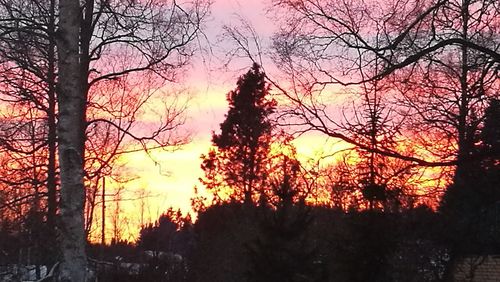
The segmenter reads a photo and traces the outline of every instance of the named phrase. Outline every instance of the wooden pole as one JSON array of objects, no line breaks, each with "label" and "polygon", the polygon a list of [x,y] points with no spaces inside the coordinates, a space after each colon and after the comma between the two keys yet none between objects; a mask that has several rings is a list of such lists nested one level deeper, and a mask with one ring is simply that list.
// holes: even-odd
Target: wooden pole
[{"label": "wooden pole", "polygon": [[102,190],[102,220],[101,237],[100,256],[101,261],[105,260],[104,259],[104,251],[106,242],[105,241],[105,196],[106,184],[105,177],[103,177]]}]

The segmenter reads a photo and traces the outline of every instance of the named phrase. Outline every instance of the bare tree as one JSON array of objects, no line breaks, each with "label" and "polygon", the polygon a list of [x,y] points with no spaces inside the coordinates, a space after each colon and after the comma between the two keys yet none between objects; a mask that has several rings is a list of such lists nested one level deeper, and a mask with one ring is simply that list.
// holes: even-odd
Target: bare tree
[{"label": "bare tree", "polygon": [[[386,156],[400,158],[420,165],[433,166],[450,165],[464,163],[467,158],[484,110],[484,102],[489,97],[498,96],[498,71],[500,60],[498,37],[498,5],[495,1],[392,1],[376,2],[350,1],[333,2],[273,0],[273,6],[279,14],[283,24],[274,39],[275,58],[289,76],[294,88],[285,92],[297,107],[289,113],[299,118],[307,129],[319,130],[329,136],[347,141],[369,151],[370,147],[356,141],[356,135],[348,131],[343,131],[323,101],[335,90],[331,85],[341,85],[355,92],[360,83],[374,81],[390,85],[401,92],[394,100],[398,103],[405,102],[399,114],[413,116],[412,128],[420,130],[431,127],[435,137],[441,139],[448,136],[446,145],[457,145],[447,154],[434,155],[432,146],[423,146],[430,154],[406,155],[397,150],[383,147],[370,150]],[[416,133],[407,127],[401,134],[406,136]],[[375,70],[368,76],[361,74],[362,70]],[[421,92],[425,98],[418,97]]]},{"label": "bare tree", "polygon": [[[145,121],[144,106],[162,91],[158,89],[167,82],[178,81],[180,72],[194,51],[191,43],[196,39],[209,8],[210,1],[197,1],[180,6],[177,2],[141,1],[85,1],[81,2],[35,1],[6,1],[1,2],[4,16],[1,21],[2,55],[2,67],[18,77],[5,75],[3,83],[13,86],[12,96],[19,100],[27,99],[43,110],[48,92],[53,93],[50,113],[53,119],[59,118],[60,133],[67,125],[66,115],[79,121],[73,125],[72,147],[68,149],[68,136],[58,136],[57,144],[61,153],[59,160],[63,164],[80,164],[89,170],[81,172],[89,181],[109,169],[116,156],[128,150],[125,144],[132,140],[138,142],[141,148],[162,147],[183,144],[186,139],[173,133],[182,123],[181,115],[184,105],[171,100],[159,111],[156,120]],[[61,192],[61,199],[79,210],[85,199],[78,200],[75,205],[67,201],[79,198],[78,193],[66,199]],[[70,90],[75,91],[74,108],[68,108],[64,95]],[[85,147],[96,148],[111,143],[111,149],[101,150],[89,157]],[[67,65],[64,58],[72,58],[72,66],[77,73],[69,73],[61,67]],[[77,85],[74,89],[61,78],[72,74],[71,82]],[[99,92],[107,86],[109,90],[105,95],[116,99],[103,99]],[[75,183],[80,176],[79,172],[73,175],[74,189],[82,183]],[[126,95],[114,95],[118,84]],[[54,153],[52,174],[55,178],[57,172]],[[144,83],[154,81],[153,85],[137,87],[138,82]],[[66,173],[61,170],[61,181],[67,184]],[[65,47],[69,43],[76,44],[76,51]],[[56,108],[55,95],[56,84],[59,104]],[[63,21],[63,16],[69,16],[69,10],[75,14]],[[67,41],[70,36],[76,37],[77,42]],[[49,194],[55,199],[56,193],[54,188]],[[61,214],[64,215],[63,208],[65,204],[61,203]],[[49,131],[55,139],[55,130]],[[5,143],[7,149],[15,148]],[[71,51],[77,53],[65,57]],[[64,30],[71,27],[68,35]],[[56,51],[55,44],[56,40],[59,46]],[[42,141],[39,147],[46,146]],[[75,6],[66,6],[68,2]],[[63,191],[68,187],[63,184]],[[56,61],[55,54],[60,57]],[[84,191],[82,186],[78,192]],[[59,25],[56,31],[56,21]]]},{"label": "bare tree", "polygon": [[[30,192],[26,194],[36,195],[41,191],[47,199],[47,222],[53,230],[57,205],[56,192],[56,101],[55,90],[56,68],[55,37],[42,36],[55,33],[55,20],[56,6],[54,1],[34,2],[18,2],[5,0],[0,2],[0,9],[2,16],[2,20],[0,24],[1,65],[2,69],[0,83],[2,87],[1,94],[2,106],[9,110],[3,112],[3,125],[4,131],[1,137],[3,153],[13,159],[36,155],[39,158],[19,167],[26,170],[21,174],[24,179],[32,178],[33,183],[37,182],[40,188],[36,193]],[[29,124],[37,135],[30,139],[23,137],[25,130]],[[44,172],[36,176],[31,174],[30,166],[35,167]],[[9,186],[23,185],[22,181],[16,184],[14,180]],[[4,167],[5,172],[13,173],[12,168]],[[14,176],[10,179],[19,179]]]},{"label": "bare tree", "polygon": [[[94,24],[86,28],[92,28],[93,34],[89,41],[91,68],[85,76],[91,76],[88,87],[87,144],[89,154],[88,177],[93,178],[103,169],[96,168],[95,162],[101,163],[100,167],[105,167],[110,155],[115,156],[126,152],[131,140],[138,141],[142,148],[150,147],[173,146],[184,143],[187,138],[174,132],[183,122],[182,115],[186,105],[182,100],[162,88],[166,82],[176,82],[181,70],[194,50],[189,43],[193,41],[201,26],[201,22],[208,11],[208,2],[201,1],[190,7],[182,7],[174,3],[157,3],[153,1],[146,1],[142,3],[116,3],[112,5],[106,1],[95,1]],[[48,94],[46,89],[55,89],[56,69],[46,68],[56,60],[47,55],[47,45],[55,40],[55,30],[46,28],[56,12],[49,13],[49,8],[55,9],[53,1],[30,2],[5,0],[1,3],[2,13],[6,15],[2,20],[2,51],[3,102],[21,105],[18,112],[10,114],[20,117],[25,115],[26,108],[41,109],[35,115],[42,120],[51,120],[43,115],[56,115],[55,106],[49,111],[46,102]],[[5,136],[2,143],[8,149],[16,149],[14,136]],[[46,136],[40,136],[36,149],[44,147]],[[106,147],[106,152],[92,153],[97,148],[102,149]],[[49,71],[53,71],[52,80],[48,81]],[[144,106],[148,106],[151,111],[146,115]],[[159,16],[164,12],[172,18]],[[129,24],[127,31],[123,30],[125,24]],[[91,4],[88,0],[86,5],[90,10]],[[154,109],[147,103],[154,103]],[[5,116],[7,121],[13,117]],[[134,20],[143,24],[134,24]]]}]

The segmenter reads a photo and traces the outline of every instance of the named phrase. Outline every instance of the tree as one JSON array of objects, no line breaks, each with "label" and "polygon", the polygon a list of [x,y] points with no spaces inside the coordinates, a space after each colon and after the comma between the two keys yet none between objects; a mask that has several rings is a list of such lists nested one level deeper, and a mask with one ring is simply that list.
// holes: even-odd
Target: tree
[{"label": "tree", "polygon": [[[182,115],[184,107],[175,98],[165,103],[165,107],[160,110],[158,127],[144,126],[143,106],[149,101],[156,99],[155,95],[164,92],[160,88],[167,82],[175,82],[180,69],[186,65],[194,50],[190,44],[198,35],[210,5],[209,1],[199,1],[181,6],[174,2],[141,1],[115,2],[91,0],[79,3],[78,23],[79,43],[78,60],[81,64],[78,75],[85,108],[83,123],[79,128],[84,130],[82,163],[85,167],[86,184],[98,183],[101,175],[108,172],[119,155],[130,150],[130,141],[135,141],[142,149],[181,145],[187,140],[175,131],[183,122]],[[3,84],[7,86],[11,99],[4,102],[28,101],[41,111],[33,115],[45,121],[43,114],[47,111],[49,148],[55,152],[55,118],[63,108],[55,106],[55,94],[56,84],[61,84],[57,75],[63,73],[57,68],[56,51],[56,39],[61,44],[60,34],[55,30],[59,13],[57,1],[6,1],[1,1],[2,13],[1,34],[2,54]],[[57,186],[55,182],[57,171],[55,154],[49,155],[47,173],[49,214],[55,215],[57,208]],[[45,146],[44,129],[33,146],[37,149]],[[7,151],[18,148],[8,142],[3,144]],[[29,149],[18,154],[30,155]],[[43,150],[40,159],[45,157]]]},{"label": "tree", "polygon": [[500,198],[500,191],[497,186],[500,179],[500,174],[498,148],[500,137],[500,131],[498,125],[498,120],[500,109],[498,100],[492,100],[486,111],[484,124],[480,136],[480,141],[474,152],[473,159],[467,171],[463,174],[461,179],[451,184],[443,198],[440,207],[441,212],[450,225],[451,229],[449,234],[452,250],[458,255],[469,253],[483,254],[493,252],[500,248],[500,242],[496,239],[498,230],[497,211]]},{"label": "tree", "polygon": [[161,215],[156,223],[143,226],[140,232],[140,236],[137,244],[139,248],[152,254],[148,261],[148,265],[143,271],[143,275],[142,279],[148,281],[184,281],[186,270],[183,260],[185,254],[178,251],[185,247],[187,242],[183,242],[179,239],[185,234],[185,230],[182,230],[180,225],[182,220],[180,211],[175,212],[170,208],[165,214]]},{"label": "tree", "polygon": [[[477,237],[480,223],[469,218],[472,214],[479,215],[484,205],[496,199],[481,181],[471,182],[471,173],[477,176],[476,147],[483,122],[486,118],[487,100],[499,98],[498,74],[500,60],[498,35],[499,23],[494,19],[499,17],[498,4],[494,1],[392,1],[374,2],[358,1],[324,2],[278,0],[273,2],[274,8],[281,16],[283,24],[274,38],[274,48],[276,61],[290,78],[290,83],[297,89],[283,89],[283,93],[293,102],[294,107],[289,110],[291,115],[300,117],[302,130],[317,130],[328,136],[341,139],[369,152],[407,161],[411,164],[432,167],[450,166],[450,170],[443,169],[441,174],[450,173],[445,181],[454,183],[445,192],[443,202],[455,207],[449,210],[461,224],[459,229],[469,234],[456,233],[456,239],[467,238],[469,243],[462,241],[459,245],[472,247],[472,241],[480,242]],[[359,89],[363,82],[374,82],[382,84],[390,90],[383,95],[395,106],[396,114],[405,122],[395,137],[399,145],[392,148],[386,144],[376,148],[370,148],[370,144],[358,142],[358,133],[342,128],[325,101],[330,101],[331,93],[347,89],[355,93],[360,93]],[[402,149],[406,140],[416,149],[407,154]],[[370,70],[370,75],[363,75],[366,70]],[[480,183],[482,188],[474,189]]]},{"label": "tree", "polygon": [[149,224],[145,226],[142,226],[139,239],[137,244],[141,249],[153,251],[157,253],[161,251],[165,252],[170,251],[170,252],[174,251],[175,236],[177,235],[177,231],[181,229],[182,222],[182,215],[179,211],[175,212],[171,207],[167,212],[161,215],[155,224]]},{"label": "tree", "polygon": [[[184,66],[194,51],[190,44],[198,34],[209,6],[209,1],[201,1],[181,7],[175,3],[158,3],[154,1],[130,2],[118,2],[111,5],[106,1],[86,1],[81,10],[86,10],[82,26],[85,31],[82,40],[84,62],[88,63],[87,70],[82,72],[85,80],[88,103],[86,134],[86,185],[90,186],[88,197],[92,200],[102,175],[110,175],[116,160],[124,153],[130,150],[132,140],[142,148],[174,147],[184,143],[188,139],[176,130],[182,123],[185,106],[178,98],[160,89],[165,83],[177,81],[178,71]],[[47,194],[49,215],[46,220],[51,223],[57,209],[57,177],[58,170],[55,155],[57,147],[55,132],[57,110],[55,92],[57,80],[57,62],[55,50],[57,11],[57,0],[33,2],[4,0],[0,2],[0,9],[4,17],[0,26],[2,31],[0,36],[2,64],[2,103],[17,105],[17,111],[9,111],[4,118],[8,121],[16,119],[15,124],[26,124],[18,120],[36,116],[36,137],[29,147],[18,148],[28,143],[21,135],[6,134],[1,141],[7,153],[14,151],[16,158],[24,158],[36,149],[38,158],[48,168],[35,179],[42,188],[47,181],[47,193],[40,191],[43,199]],[[155,103],[158,119],[158,125],[143,126],[144,108],[155,99],[165,99],[164,103]],[[18,127],[10,126],[10,132],[19,132]],[[27,109],[34,109],[33,115],[26,115]],[[30,165],[40,169],[41,163]],[[160,18],[161,13],[170,16]]]},{"label": "tree", "polygon": [[208,155],[202,155],[203,162],[201,166],[205,173],[205,177],[200,180],[208,189],[212,190],[215,196],[221,198],[228,196],[233,200],[242,201],[248,204],[255,202],[256,196],[263,191],[266,182],[269,166],[269,154],[271,147],[273,126],[269,116],[275,111],[276,101],[268,99],[269,89],[259,65],[254,64],[250,70],[238,80],[236,89],[228,93],[227,98],[229,109],[225,120],[221,125],[221,134],[212,134],[212,141],[215,148],[210,150]]},{"label": "tree", "polygon": [[80,25],[80,2],[75,0],[62,0],[59,4],[59,31],[60,37],[58,41],[58,67],[59,71],[58,94],[59,117],[58,126],[59,153],[61,185],[60,211],[61,215],[61,244],[62,260],[60,268],[60,281],[75,281],[82,282],[86,280],[86,265],[84,219],[83,215],[85,196],[83,163],[84,165],[84,158],[86,98],[81,72],[79,43]]},{"label": "tree", "polygon": [[[300,199],[296,205],[293,198],[297,197],[300,189],[292,186],[294,176],[285,172],[281,181],[273,185],[274,194],[278,199],[275,210],[266,210],[266,206],[260,208],[264,210],[259,223],[260,230],[258,238],[246,245],[250,258],[250,267],[248,272],[249,280],[253,282],[278,281],[327,281],[326,270],[321,268],[323,264],[311,244],[311,240],[307,237],[308,229],[313,219],[310,213],[310,208],[305,205],[305,198]],[[286,160],[284,166],[287,166]]]},{"label": "tree", "polygon": [[[368,203],[368,207],[371,211],[376,207],[382,208],[386,211],[395,211],[404,205],[405,197],[410,187],[409,180],[417,173],[414,169],[415,165],[404,160],[390,158],[377,152],[381,148],[389,149],[394,151],[398,146],[405,146],[401,140],[397,141],[398,135],[404,125],[404,120],[396,114],[396,107],[389,105],[387,94],[391,89],[380,81],[368,81],[360,84],[360,101],[356,103],[350,120],[340,123],[340,126],[353,133],[353,137],[358,144],[362,144],[364,148],[356,147],[351,175],[356,181],[362,196]],[[362,76],[370,76],[370,70],[359,70]],[[409,155],[411,148],[398,150]],[[348,115],[345,109],[343,115]]]},{"label": "tree", "polygon": [[[353,145],[359,150],[384,157],[402,160],[410,167],[420,166],[420,174],[438,183],[434,194],[440,194],[451,178],[460,179],[467,169],[483,118],[487,100],[498,96],[498,68],[500,61],[498,38],[498,7],[495,1],[386,1],[382,2],[348,1],[339,2],[329,1],[317,2],[309,1],[274,0],[271,9],[281,24],[272,39],[271,58],[288,79],[285,87],[268,75],[268,81],[290,101],[289,107],[281,113],[279,123],[294,126],[298,132],[319,131],[327,137],[338,139]],[[387,89],[383,94],[385,105],[393,109],[397,127],[392,128],[397,145],[380,143],[376,148],[369,142],[364,142],[360,133],[351,127],[345,127],[345,122],[353,119],[363,111],[338,113],[344,103],[351,103],[359,107],[365,83],[375,83]],[[236,46],[234,52],[248,57],[253,61],[262,61],[259,43],[252,28],[245,23],[241,26],[251,36],[247,36],[236,28],[228,28],[227,34]],[[253,45],[245,38],[254,39]],[[257,56],[252,48],[257,45]],[[415,150],[406,150],[410,146]]]},{"label": "tree", "polygon": [[500,119],[500,99],[494,99],[490,101],[490,102],[485,114],[484,125],[481,132],[481,140],[480,153],[482,157],[483,163],[483,167],[489,171],[493,172],[497,172],[500,167],[499,158],[500,160],[500,127],[498,122]]},{"label": "tree", "polygon": [[[303,1],[275,0],[272,5],[281,19],[281,27],[275,35],[273,43],[274,57],[282,70],[289,76],[291,87],[282,91],[294,103],[289,114],[301,120],[302,130],[317,130],[328,136],[341,139],[360,148],[426,166],[458,165],[456,176],[460,174],[461,165],[468,161],[471,148],[484,112],[486,99],[498,96],[498,84],[496,80],[500,58],[498,51],[498,23],[493,19],[499,15],[496,1],[386,1],[382,3],[355,1],[345,1],[340,3]],[[392,90],[388,95],[400,107],[398,113],[407,119],[398,139],[411,139],[424,149],[409,155],[395,148],[380,147],[375,149],[358,142],[356,133],[340,128],[328,104],[322,101],[331,101],[330,94],[339,91],[334,87],[343,86],[356,93],[361,83],[376,81],[391,86]],[[363,70],[372,70],[370,75],[363,75]]]},{"label": "tree", "polygon": [[[182,122],[178,105],[175,101],[162,112],[158,128],[145,133],[144,126],[133,126],[141,116],[141,108],[166,81],[176,81],[179,68],[185,66],[193,51],[189,43],[196,38],[209,7],[209,1],[199,1],[182,7],[176,3],[160,3],[155,1],[125,2],[94,1],[77,2],[79,9],[71,20],[74,33],[77,37],[78,74],[72,73],[74,79],[78,78],[79,88],[83,94],[75,97],[84,108],[84,112],[74,111],[82,116],[76,126],[80,132],[78,137],[80,144],[73,144],[83,166],[92,169],[97,162],[102,166],[92,173],[84,174],[89,180],[106,170],[118,154],[128,150],[124,146],[126,138],[135,140],[142,148],[159,147],[182,144],[186,139],[171,134]],[[1,26],[2,66],[7,72],[2,82],[9,85],[16,99],[28,101],[47,113],[49,122],[49,138],[55,134],[55,116],[63,117],[67,114],[60,111],[73,111],[55,104],[55,88],[63,83],[55,74],[70,75],[58,67],[55,55],[62,56],[60,47],[67,43],[60,39],[70,35],[60,34],[63,28],[56,29],[56,22],[64,25],[65,21],[56,17],[66,13],[61,10],[68,2],[48,1],[1,1],[3,18]],[[103,99],[95,94],[106,85],[115,85],[128,90],[129,96],[122,100]],[[96,145],[103,140],[108,144],[116,144],[110,151],[99,151],[96,156],[88,158],[89,144]],[[49,214],[55,215],[56,210],[56,183],[48,187]],[[49,158],[48,181],[56,179],[57,168],[54,152]],[[141,88],[133,83],[139,77],[133,73],[141,73],[142,82],[155,82],[139,95]],[[95,139],[86,137],[94,136],[104,128],[109,132]],[[49,101],[47,111],[44,93],[44,89],[48,89]],[[124,101],[132,102],[130,109],[124,106]],[[9,151],[17,147],[7,146],[11,143],[3,143]],[[53,141],[49,147],[55,152],[55,146]],[[101,110],[99,115],[91,109]],[[46,143],[36,144],[37,149]],[[116,92],[108,91],[110,96],[119,97],[111,94]],[[30,154],[25,149],[21,154]],[[67,98],[56,97],[61,101]],[[31,83],[18,84],[23,81]],[[49,215],[48,221],[54,217]],[[56,40],[58,45],[56,53]],[[59,158],[61,162],[67,161]]]},{"label": "tree", "polygon": [[[3,173],[7,173],[11,181],[6,184],[15,189],[29,192],[16,199],[29,199],[39,203],[36,208],[44,208],[44,201],[47,211],[46,222],[54,230],[57,205],[57,174],[56,155],[57,151],[56,132],[56,46],[55,37],[56,1],[47,1],[43,3],[0,1],[0,10],[2,17],[0,43],[2,47],[0,55],[2,71],[0,77],[2,106],[9,110],[2,111],[2,158],[18,161],[18,169],[23,172],[21,174],[6,163],[2,167]],[[24,201],[17,202],[15,197],[10,202],[23,205]],[[30,190],[27,184],[33,186]],[[45,34],[53,36],[44,37]]]}]

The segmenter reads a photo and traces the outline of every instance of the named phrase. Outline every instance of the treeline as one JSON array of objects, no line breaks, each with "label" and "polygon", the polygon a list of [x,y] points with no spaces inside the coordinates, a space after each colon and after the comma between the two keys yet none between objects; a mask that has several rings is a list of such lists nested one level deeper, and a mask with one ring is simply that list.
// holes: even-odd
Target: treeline
[{"label": "treeline", "polygon": [[[229,110],[219,132],[212,135],[213,147],[202,159],[202,183],[214,196],[204,199],[201,194],[192,201],[202,223],[203,213],[219,207],[242,205],[242,218],[254,216],[248,211],[260,208],[279,218],[281,201],[299,210],[313,203],[338,212],[347,218],[366,213],[375,214],[366,218],[405,214],[424,204],[431,205],[440,224],[447,226],[449,238],[443,235],[448,265],[456,265],[463,256],[495,250],[497,189],[499,165],[498,159],[499,42],[498,1],[328,1],[274,0],[269,3],[278,27],[271,39],[271,46],[265,51],[252,25],[226,26],[223,35],[236,45],[226,59],[245,57],[254,62],[269,62],[276,65],[276,74],[264,73],[256,63],[238,82],[237,88],[228,94]],[[86,239],[90,233],[100,192],[104,194],[103,176],[120,184],[132,176],[120,170],[119,156],[135,151],[180,146],[188,141],[180,129],[185,108],[173,86],[197,49],[212,1],[158,1],[54,0],[26,1],[0,0],[0,211],[5,258],[16,252],[13,241],[27,249],[14,255],[53,265],[60,263],[59,280],[83,282],[86,278]],[[293,143],[294,138],[312,131],[349,144],[351,150],[332,166],[299,161]],[[263,246],[278,245],[279,228],[267,227],[272,235],[261,233],[262,243],[248,242],[248,267],[271,276],[267,268],[274,260],[264,264]],[[322,279],[335,276],[332,271],[317,270],[326,260],[320,258],[313,267],[305,260],[291,279]],[[149,103],[164,106],[154,127],[145,126]],[[364,219],[340,220],[346,227],[352,224],[369,233],[377,224]],[[296,192],[287,201],[277,191],[286,183]],[[312,229],[307,216],[297,221]],[[443,278],[449,279],[452,267],[445,267]],[[305,239],[313,247],[322,248],[321,244]],[[288,267],[297,261],[278,262]],[[312,218],[321,218],[315,211],[311,208]],[[57,250],[45,250],[46,246],[58,246]]]},{"label": "treeline", "polygon": [[[205,198],[198,194],[192,199],[192,207],[198,213],[196,221],[170,210],[153,224],[143,226],[137,244],[115,240],[108,246],[89,244],[87,248],[96,277],[108,281],[443,281],[453,279],[458,266],[466,256],[486,256],[500,252],[499,232],[500,168],[500,101],[492,99],[486,109],[480,133],[467,162],[462,163],[440,201],[434,196],[418,192],[420,182],[412,183],[413,178],[426,176],[404,161],[391,163],[385,156],[360,151],[347,155],[322,169],[301,162],[297,155],[292,136],[285,134],[276,123],[275,115],[278,104],[270,94],[270,87],[259,65],[255,65],[238,80],[236,88],[227,95],[229,109],[220,131],[212,136],[213,145],[209,152],[201,157],[205,175],[200,180],[213,196]],[[30,212],[21,226],[7,216],[1,221],[2,264],[17,262],[22,264],[53,265],[58,255],[52,247],[43,212]]]},{"label": "treeline", "polygon": [[[357,153],[355,161],[332,167],[329,175],[341,174],[345,178],[329,183],[327,200],[318,205],[312,183],[317,183],[320,175],[313,178],[303,177],[309,173],[294,154],[293,144],[283,141],[273,148],[279,138],[271,119],[276,103],[269,97],[264,74],[255,64],[252,69],[238,80],[237,88],[228,94],[229,110],[218,134],[213,135],[213,148],[207,156],[202,156],[205,175],[201,180],[214,195],[214,205],[202,210],[193,228],[197,244],[193,251],[188,276],[195,281],[228,281],[452,281],[466,257],[483,257],[499,252],[499,247],[500,169],[500,101],[492,98],[485,112],[481,129],[466,161],[460,163],[441,200],[422,201],[427,195],[411,189],[411,179],[416,176],[426,177],[414,171],[412,164],[391,162],[384,156],[369,151]],[[339,193],[343,194],[340,201],[347,205],[336,205]],[[473,277],[475,269],[473,264],[468,271]],[[339,186],[343,186],[342,191],[335,190]]]},{"label": "treeline", "polygon": [[[347,212],[332,207],[306,205],[304,201],[294,201],[293,196],[300,192],[286,179],[274,187],[276,201],[272,203],[262,201],[258,204],[250,204],[234,201],[212,205],[199,213],[196,222],[181,221],[172,213],[163,215],[156,224],[143,228],[137,246],[129,246],[129,253],[123,256],[130,261],[136,261],[144,251],[156,251],[157,257],[147,260],[142,272],[136,275],[117,273],[106,277],[112,281],[118,277],[124,281],[454,281],[456,273],[461,270],[474,275],[474,265],[459,265],[465,256],[485,258],[500,251],[498,212],[498,204],[489,205],[485,200],[475,208],[477,212],[470,210],[454,210],[444,205],[437,211],[425,206],[387,212],[380,210],[352,210]],[[182,256],[182,261],[171,261],[171,254]],[[109,251],[110,259],[117,252]],[[460,212],[460,218],[455,217]]]},{"label": "treeline", "polygon": [[[173,252],[183,255],[182,276],[173,278],[163,270],[176,264],[164,264],[160,281],[379,281],[444,281],[449,261],[449,246],[445,239],[450,233],[437,214],[424,206],[398,213],[385,213],[370,211],[354,211],[346,213],[332,208],[282,202],[278,207],[270,206],[246,206],[241,203],[227,203],[212,206],[200,214],[195,223],[170,232],[160,233],[168,223],[158,224],[155,229],[158,233],[157,239],[148,242],[164,242],[155,250],[167,253]],[[143,236],[138,244],[139,248],[146,244],[148,231],[143,231]],[[145,278],[131,275],[130,280]],[[495,252],[499,248],[492,248],[490,252]]]},{"label": "treeline", "polygon": [[[270,117],[276,104],[269,96],[263,73],[257,64],[238,81],[237,88],[228,95],[229,109],[226,119],[221,125],[221,133],[213,135],[213,148],[203,158],[202,167],[206,173],[202,181],[215,197],[210,200],[199,197],[193,199],[193,207],[199,212],[194,223],[171,211],[160,218],[156,224],[143,228],[137,246],[140,251],[155,251],[158,255],[146,269],[159,270],[128,276],[130,280],[145,281],[153,272],[157,275],[154,281],[386,281],[454,281],[461,270],[471,277],[481,263],[463,264],[466,258],[483,258],[500,252],[499,191],[500,161],[500,101],[492,100],[486,111],[481,134],[465,170],[456,174],[441,201],[432,203],[431,207],[419,202],[418,195],[405,195],[404,185],[395,193],[395,186],[381,182],[372,163],[363,167],[366,178],[356,178],[356,174],[346,175],[345,182],[330,183],[332,188],[344,184],[344,200],[352,203],[347,206],[337,205],[333,197],[318,204],[304,174],[304,168],[295,156],[292,143],[282,142],[274,148],[275,143],[282,135],[274,134]],[[183,261],[171,262],[166,255],[162,259],[160,254],[179,254]]]}]

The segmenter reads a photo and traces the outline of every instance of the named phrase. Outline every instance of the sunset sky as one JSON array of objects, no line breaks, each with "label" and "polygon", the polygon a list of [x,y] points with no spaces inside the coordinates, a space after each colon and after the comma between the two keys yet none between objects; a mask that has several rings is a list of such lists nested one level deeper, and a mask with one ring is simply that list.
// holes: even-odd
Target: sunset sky
[{"label": "sunset sky", "polygon": [[[123,229],[125,239],[135,240],[142,219],[142,223],[153,222],[170,207],[181,210],[186,213],[191,211],[190,203],[195,185],[202,194],[205,192],[199,180],[203,173],[200,167],[202,154],[207,153],[211,143],[211,133],[218,130],[227,110],[226,94],[235,88],[238,77],[247,71],[251,65],[251,61],[247,59],[234,60],[229,67],[223,68],[226,51],[232,48],[231,44],[222,38],[223,25],[237,25],[243,19],[250,22],[265,46],[273,32],[273,23],[266,14],[266,1],[216,0],[212,7],[212,15],[206,27],[206,34],[208,41],[200,38],[200,47],[205,50],[195,57],[184,79],[183,86],[187,88],[186,95],[192,97],[187,110],[187,120],[183,129],[191,134],[191,142],[175,152],[164,152],[157,150],[151,154],[153,159],[143,152],[128,154],[121,159],[129,172],[137,178],[124,185],[123,198],[128,200],[119,204],[121,229]],[[299,158],[306,159],[317,158],[322,152],[336,150],[347,146],[334,140],[329,140],[319,133],[308,133],[294,141]],[[107,203],[108,217],[116,208],[115,203]],[[264,66],[266,71],[273,67],[270,63]],[[147,197],[143,200],[132,200],[138,196]],[[98,221],[95,230],[100,230]]]},{"label": "sunset sky", "polygon": [[500,170],[500,14],[496,1],[430,0],[426,1],[246,0],[61,0],[39,1],[12,0],[0,2],[0,180],[0,266],[8,270],[0,278],[52,279],[75,282],[95,277],[101,280],[160,281],[291,281],[298,278],[309,281],[440,280],[457,277],[458,262],[469,256],[500,254],[500,238],[497,234]]},{"label": "sunset sky", "polygon": [[[203,188],[197,179],[202,175],[200,155],[208,152],[212,131],[218,130],[220,124],[224,119],[224,115],[227,111],[226,93],[235,88],[237,78],[251,66],[251,62],[247,60],[234,61],[233,65],[228,68],[223,68],[224,54],[231,46],[221,38],[224,25],[236,25],[241,18],[249,21],[260,35],[263,40],[273,32],[273,24],[265,14],[265,5],[263,1],[218,0],[213,3],[212,10],[212,15],[206,26],[206,40],[201,37],[199,45],[204,51],[196,56],[188,70],[182,84],[187,88],[186,94],[192,97],[187,110],[187,120],[183,129],[189,132],[191,136],[191,142],[179,150],[171,153],[156,151],[152,154],[154,161],[144,152],[129,154],[122,159],[129,171],[136,175],[137,179],[125,184],[126,191],[123,197],[129,199],[139,194],[150,195],[143,201],[147,203],[145,210],[139,211],[140,200],[122,202],[120,206],[124,233],[133,233],[129,236],[125,235],[125,239],[135,239],[139,221],[138,213],[143,213],[143,220],[147,222],[157,220],[158,216],[170,207],[179,208],[186,212],[190,212],[190,200],[193,195],[193,190],[196,185],[203,194]],[[306,154],[314,154],[315,149],[309,146],[299,146],[299,152]],[[113,203],[108,203],[108,211],[115,208]],[[323,137],[319,136],[317,142],[324,142]]]}]

